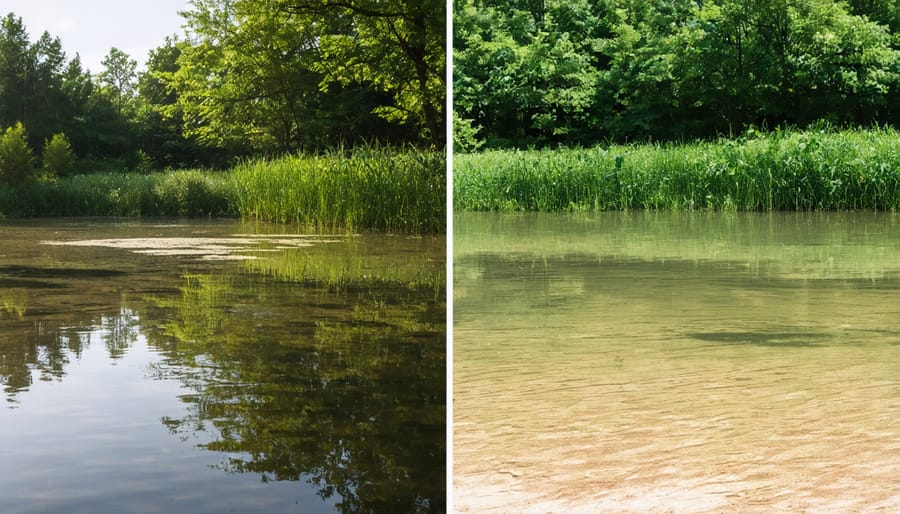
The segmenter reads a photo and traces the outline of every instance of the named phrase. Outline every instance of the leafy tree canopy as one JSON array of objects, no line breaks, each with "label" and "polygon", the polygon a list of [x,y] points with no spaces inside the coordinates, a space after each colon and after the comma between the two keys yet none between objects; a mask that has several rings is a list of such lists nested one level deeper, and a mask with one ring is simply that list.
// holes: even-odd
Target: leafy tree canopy
[{"label": "leafy tree canopy", "polygon": [[860,0],[847,4],[825,0],[709,0],[698,2],[685,0],[640,2],[633,0],[522,0],[502,3],[495,0],[456,0],[455,5],[454,75],[455,111],[468,130],[476,126],[479,137],[489,146],[522,146],[593,143],[610,140],[695,138],[738,132],[749,126],[805,125],[822,118],[837,124],[895,123],[900,113],[900,40],[897,36],[896,1]]},{"label": "leafy tree canopy", "polygon": [[268,152],[331,145],[378,137],[392,141],[418,140],[438,146],[443,145],[443,32],[436,29],[443,24],[442,10],[436,5],[379,2],[371,4],[262,2],[246,0],[196,0],[191,3],[192,9],[184,13],[190,38],[177,59],[177,69],[156,75],[178,93],[178,106],[185,118],[185,133],[212,145]]},{"label": "leafy tree canopy", "polygon": [[445,135],[445,12],[440,0],[363,0],[312,2],[305,0],[192,0],[183,15],[186,23],[184,37],[171,36],[148,55],[145,72],[137,72],[137,60],[113,46],[103,61],[103,71],[93,76],[83,68],[79,55],[70,60],[62,50],[61,41],[45,32],[33,42],[20,18],[11,13],[0,19],[0,128],[23,123],[32,148],[39,148],[55,134],[65,134],[78,160],[76,172],[133,169],[146,167],[225,166],[240,156],[316,150],[377,140],[386,143],[443,147]]}]

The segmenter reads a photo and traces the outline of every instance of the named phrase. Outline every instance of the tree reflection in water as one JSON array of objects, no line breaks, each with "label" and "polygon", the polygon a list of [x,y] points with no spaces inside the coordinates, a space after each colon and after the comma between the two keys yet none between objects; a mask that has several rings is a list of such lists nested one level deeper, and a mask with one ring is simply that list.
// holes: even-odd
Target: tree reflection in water
[{"label": "tree reflection in water", "polygon": [[444,510],[444,479],[445,376],[443,308],[426,293],[417,295],[405,288],[371,290],[362,288],[332,294],[287,283],[257,288],[234,277],[188,275],[180,297],[156,300],[154,310],[166,312],[157,317],[170,320],[148,340],[168,357],[157,371],[163,377],[175,376],[194,392],[181,398],[190,407],[185,418],[163,420],[170,430],[186,439],[204,431],[212,438],[201,446],[230,455],[221,466],[234,473],[259,473],[264,480],[297,480],[305,477],[317,486],[323,499],[339,495],[342,512],[436,512]]},{"label": "tree reflection in water", "polygon": [[5,293],[0,302],[0,378],[10,403],[31,386],[34,375],[43,380],[62,380],[71,361],[77,360],[88,345],[103,343],[111,360],[120,357],[142,337],[165,358],[148,370],[148,378],[178,379],[189,392],[181,397],[187,410],[180,415],[161,419],[171,432],[186,441],[199,440],[199,447],[224,454],[220,467],[231,473],[258,473],[263,481],[305,480],[316,486],[322,499],[334,499],[341,512],[441,512],[445,510],[445,307],[442,283],[411,284],[400,281],[346,281],[343,287],[311,287],[309,279],[298,281],[257,274],[215,272],[183,275],[180,286],[165,288],[148,298],[130,298],[124,294],[91,313],[65,313],[29,303],[28,293]]},{"label": "tree reflection in water", "polygon": [[[62,380],[66,374],[66,366],[79,358],[92,339],[101,340],[107,350],[110,359],[120,358],[136,341],[139,331],[139,323],[136,313],[124,307],[117,314],[101,314],[78,320],[66,319],[63,325],[61,319],[32,319],[25,315],[26,309],[24,301],[18,310],[0,309],[0,320],[3,324],[0,334],[0,381],[7,396],[7,403],[14,404],[18,402],[18,394],[28,389],[33,383],[35,376],[42,381]],[[15,315],[15,319],[9,319],[11,310]]]}]

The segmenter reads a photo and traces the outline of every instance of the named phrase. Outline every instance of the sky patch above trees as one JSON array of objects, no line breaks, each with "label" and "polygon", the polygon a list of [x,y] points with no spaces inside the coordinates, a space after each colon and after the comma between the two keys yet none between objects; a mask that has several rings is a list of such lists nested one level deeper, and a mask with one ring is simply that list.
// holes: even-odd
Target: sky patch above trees
[{"label": "sky patch above trees", "polygon": [[76,2],[64,0],[4,0],[0,15],[12,12],[21,17],[32,35],[38,36],[45,30],[61,39],[64,51],[72,59],[79,52],[84,67],[94,73],[102,72],[101,60],[108,54],[110,47],[115,46],[137,60],[139,70],[143,69],[148,52],[159,45],[166,36],[182,32],[181,27],[184,21],[177,13],[188,8],[188,0],[156,0],[152,2],[129,0],[110,2],[102,0],[83,0]]}]

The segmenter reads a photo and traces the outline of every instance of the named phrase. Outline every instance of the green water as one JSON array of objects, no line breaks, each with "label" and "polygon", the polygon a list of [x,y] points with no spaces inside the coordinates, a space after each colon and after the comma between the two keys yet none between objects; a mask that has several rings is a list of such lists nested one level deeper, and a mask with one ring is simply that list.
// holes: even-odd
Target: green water
[{"label": "green water", "polygon": [[900,216],[874,213],[810,214],[670,213],[643,212],[578,215],[458,213],[455,217],[454,260],[454,494],[457,510],[473,512],[849,512],[900,509],[900,307]]},{"label": "green water", "polygon": [[445,371],[444,237],[412,237],[370,234],[321,236],[303,234],[301,227],[224,221],[172,221],[110,222],[74,220],[0,223],[0,384],[5,403],[0,410],[0,513],[179,512],[442,512],[445,508]]}]

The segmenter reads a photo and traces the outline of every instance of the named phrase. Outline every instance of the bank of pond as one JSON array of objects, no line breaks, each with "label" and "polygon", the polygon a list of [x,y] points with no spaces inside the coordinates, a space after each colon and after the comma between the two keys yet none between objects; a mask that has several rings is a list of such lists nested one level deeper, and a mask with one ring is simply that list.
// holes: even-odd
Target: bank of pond
[{"label": "bank of pond", "polygon": [[827,127],[817,127],[806,130],[749,131],[740,137],[678,144],[647,144],[619,145],[580,149],[530,150],[496,150],[454,156],[454,209],[476,211],[556,211],[652,209],[702,209],[758,211],[789,210],[843,210],[866,209],[896,211],[900,206],[900,133],[891,128],[838,130]]},{"label": "bank of pond", "polygon": [[365,147],[347,151],[335,150],[316,155],[287,156],[275,159],[257,159],[244,162],[227,171],[183,170],[149,173],[107,173],[83,175],[0,186],[0,218],[111,216],[136,217],[169,216],[226,216],[308,224],[330,230],[336,228],[390,230],[420,233],[444,231],[446,205],[445,156],[443,152],[381,147]]}]

